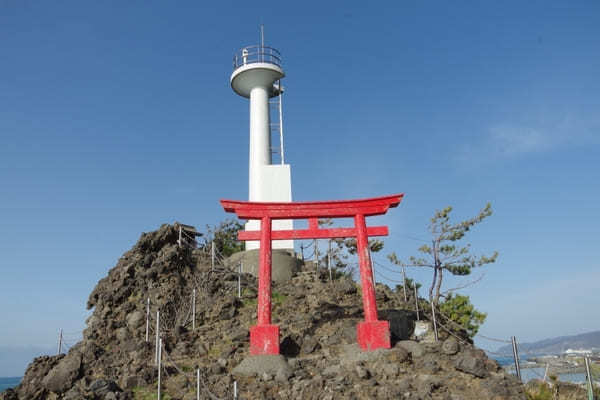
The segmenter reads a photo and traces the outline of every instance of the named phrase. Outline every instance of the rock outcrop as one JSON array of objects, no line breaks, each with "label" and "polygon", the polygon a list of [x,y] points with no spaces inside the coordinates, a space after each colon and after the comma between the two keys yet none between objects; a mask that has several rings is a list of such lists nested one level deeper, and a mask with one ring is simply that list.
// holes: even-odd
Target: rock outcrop
[{"label": "rock outcrop", "polygon": [[[241,399],[283,398],[288,399],[369,399],[378,398],[466,400],[473,399],[525,399],[523,385],[462,338],[460,332],[440,332],[440,341],[417,340],[413,334],[416,316],[400,296],[385,285],[378,284],[376,289],[380,318],[389,320],[392,331],[393,349],[364,353],[356,345],[356,325],[362,318],[362,302],[355,282],[344,277],[328,282],[328,274],[302,270],[289,281],[273,286],[273,323],[280,325],[282,356],[249,357],[249,327],[256,323],[256,279],[248,274],[241,275],[242,297],[237,297],[237,274],[228,270],[212,269],[203,251],[180,248],[177,244],[178,233],[173,226],[163,225],[158,231],[143,234],[135,246],[124,254],[88,297],[88,307],[93,309],[81,342],[72,347],[66,355],[37,357],[29,366],[21,384],[15,389],[0,394],[0,399],[142,399],[156,391],[155,339],[156,311],[160,311],[160,333],[164,345],[162,389],[172,399],[196,399],[196,373],[201,377],[201,398],[231,398],[234,380]],[[149,297],[151,318],[149,338],[146,342],[146,309]],[[192,329],[192,291],[196,289],[195,329]]]}]

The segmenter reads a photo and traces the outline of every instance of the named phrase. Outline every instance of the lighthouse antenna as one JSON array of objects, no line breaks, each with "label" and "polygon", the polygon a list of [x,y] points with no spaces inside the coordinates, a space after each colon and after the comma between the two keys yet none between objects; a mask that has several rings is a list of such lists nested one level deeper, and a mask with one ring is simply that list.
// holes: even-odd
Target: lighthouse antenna
[{"label": "lighthouse antenna", "polygon": [[260,27],[260,40],[261,48],[264,48],[264,24],[261,24]]}]

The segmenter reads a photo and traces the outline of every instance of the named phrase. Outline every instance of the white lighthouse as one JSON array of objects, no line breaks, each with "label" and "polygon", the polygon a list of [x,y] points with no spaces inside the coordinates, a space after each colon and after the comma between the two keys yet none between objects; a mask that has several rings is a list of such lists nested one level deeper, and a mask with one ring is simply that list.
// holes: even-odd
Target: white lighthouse
[{"label": "white lighthouse", "polygon": [[[232,89],[239,95],[250,99],[249,148],[249,201],[264,202],[292,202],[290,165],[285,164],[283,141],[282,108],[281,98],[283,91],[281,80],[285,75],[282,66],[282,60],[279,51],[271,47],[265,46],[261,28],[261,44],[244,47],[235,54],[233,62],[233,70],[230,80]],[[273,230],[282,230],[293,229],[292,220],[273,220]],[[293,249],[293,240],[273,241],[273,249]],[[246,225],[246,230],[260,230],[260,220],[251,220]],[[247,241],[246,250],[258,249],[259,241]],[[272,146],[272,133],[278,133],[279,146]],[[270,114],[274,105],[277,113],[276,118],[272,119]],[[273,163],[273,154],[279,154],[279,163]]]}]

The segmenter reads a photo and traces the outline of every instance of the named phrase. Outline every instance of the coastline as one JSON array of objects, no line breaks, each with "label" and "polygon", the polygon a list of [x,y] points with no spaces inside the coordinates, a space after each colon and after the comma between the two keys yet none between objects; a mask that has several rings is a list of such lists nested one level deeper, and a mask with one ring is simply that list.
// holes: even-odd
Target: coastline
[{"label": "coastline", "polygon": [[2,392],[8,389],[14,388],[16,386],[21,382],[22,377],[0,377],[0,392]]}]

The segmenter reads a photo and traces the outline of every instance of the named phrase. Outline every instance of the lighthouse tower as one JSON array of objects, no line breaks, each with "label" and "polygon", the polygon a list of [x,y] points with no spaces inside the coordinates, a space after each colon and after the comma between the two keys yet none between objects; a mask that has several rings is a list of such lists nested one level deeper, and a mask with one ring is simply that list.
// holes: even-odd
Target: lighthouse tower
[{"label": "lighthouse tower", "polygon": [[[292,202],[290,165],[284,163],[283,134],[281,99],[283,92],[281,81],[285,74],[282,68],[282,59],[278,50],[264,45],[264,37],[261,26],[261,44],[244,47],[235,54],[233,61],[233,71],[230,79],[231,87],[237,94],[250,100],[249,137],[249,201],[262,202]],[[292,220],[273,220],[273,230],[284,230],[293,229]],[[273,241],[273,249],[286,249],[293,251],[293,240]],[[251,220],[245,225],[245,230],[260,230],[260,220]],[[246,251],[259,248],[259,241],[246,241]],[[276,130],[278,134],[279,146],[272,146],[272,135]],[[270,114],[274,104],[278,114],[273,122]],[[279,154],[279,163],[273,164],[273,154]]]}]

